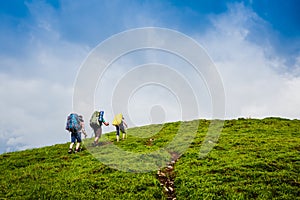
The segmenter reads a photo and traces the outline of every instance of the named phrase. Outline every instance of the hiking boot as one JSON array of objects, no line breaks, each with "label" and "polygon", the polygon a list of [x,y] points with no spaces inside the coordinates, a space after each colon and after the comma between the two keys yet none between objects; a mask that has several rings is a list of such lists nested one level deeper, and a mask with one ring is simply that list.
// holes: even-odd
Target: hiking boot
[{"label": "hiking boot", "polygon": [[94,147],[98,146],[99,144],[95,142],[93,142],[92,146],[93,144],[93,148]]},{"label": "hiking boot", "polygon": [[81,151],[81,148],[77,149],[75,149],[75,153],[77,153]]},{"label": "hiking boot", "polygon": [[69,155],[70,154],[74,151],[70,148],[69,150],[68,150]]}]

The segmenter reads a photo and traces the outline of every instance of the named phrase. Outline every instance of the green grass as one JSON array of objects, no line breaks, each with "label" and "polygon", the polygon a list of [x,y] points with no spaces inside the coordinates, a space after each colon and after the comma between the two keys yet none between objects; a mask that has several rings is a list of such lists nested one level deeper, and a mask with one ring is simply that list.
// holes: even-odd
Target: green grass
[{"label": "green grass", "polygon": [[[106,134],[100,139],[104,142],[111,142],[106,145],[92,148],[90,139],[85,141],[85,146],[88,150],[75,154],[67,154],[69,143],[18,152],[7,153],[0,155],[1,162],[0,169],[0,199],[167,199],[156,176],[157,167],[163,167],[171,158],[170,153],[176,152],[182,154],[176,163],[173,174],[177,199],[300,199],[300,121],[275,118],[260,119],[248,119],[228,120],[224,121],[224,126],[217,142],[205,157],[200,156],[201,146],[212,121],[207,120],[167,123],[163,125],[153,125],[129,129],[127,139],[116,144],[114,133]],[[147,165],[151,168],[151,162],[155,162],[153,169],[141,173],[137,173],[141,167]],[[180,127],[184,127],[184,131],[180,133]],[[121,161],[116,165],[115,160]],[[192,136],[192,140],[185,144]],[[187,150],[185,145],[189,144]],[[102,158],[103,162],[99,162]]]}]

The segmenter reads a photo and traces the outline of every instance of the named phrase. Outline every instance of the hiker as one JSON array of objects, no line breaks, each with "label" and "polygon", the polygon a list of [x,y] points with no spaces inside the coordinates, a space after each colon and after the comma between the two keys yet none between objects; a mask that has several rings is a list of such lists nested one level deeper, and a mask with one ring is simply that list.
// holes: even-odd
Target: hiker
[{"label": "hiker", "polygon": [[82,123],[80,122],[80,118],[77,113],[72,113],[68,116],[67,120],[66,131],[67,129],[70,133],[71,131],[71,141],[68,152],[69,154],[73,152],[73,147],[76,142],[75,152],[74,150],[75,154],[76,153],[80,151],[80,143],[82,142],[81,137],[81,130],[85,127],[82,127]]},{"label": "hiker", "polygon": [[109,124],[109,122],[106,122],[104,118],[104,111],[95,111],[91,117],[90,121],[90,125],[92,129],[93,129],[95,134],[95,138],[93,144],[95,146],[99,145],[98,144],[98,142],[102,134],[102,124],[106,125],[107,127]]},{"label": "hiker", "polygon": [[115,116],[112,124],[116,127],[116,138],[118,143],[119,141],[120,130],[122,133],[122,139],[125,140],[126,136],[126,131],[125,127],[128,128],[128,126],[124,119],[123,115],[120,113]]}]

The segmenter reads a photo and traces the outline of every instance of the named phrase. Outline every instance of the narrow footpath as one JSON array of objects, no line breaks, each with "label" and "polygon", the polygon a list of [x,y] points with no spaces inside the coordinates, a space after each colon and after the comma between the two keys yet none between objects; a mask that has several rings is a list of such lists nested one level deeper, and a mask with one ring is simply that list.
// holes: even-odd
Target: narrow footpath
[{"label": "narrow footpath", "polygon": [[174,184],[175,176],[174,170],[175,164],[179,157],[179,155],[175,153],[171,153],[172,157],[172,160],[166,165],[168,166],[164,168],[157,171],[157,177],[160,183],[163,188],[164,192],[167,197],[168,200],[176,200],[176,196]]}]

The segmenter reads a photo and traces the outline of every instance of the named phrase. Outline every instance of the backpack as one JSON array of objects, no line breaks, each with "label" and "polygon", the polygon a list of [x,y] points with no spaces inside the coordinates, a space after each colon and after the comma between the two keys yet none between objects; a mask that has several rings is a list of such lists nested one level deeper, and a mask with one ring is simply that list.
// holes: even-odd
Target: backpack
[{"label": "backpack", "polygon": [[119,114],[116,115],[113,120],[112,124],[115,126],[117,125],[118,126],[121,124],[123,116],[120,112]]},{"label": "backpack", "polygon": [[72,113],[67,117],[66,130],[67,130],[73,133],[73,132],[77,132],[81,129],[80,120],[79,122],[79,117],[76,113]]},{"label": "backpack", "polygon": [[104,111],[100,111],[99,115],[99,119],[97,120],[101,123],[104,122]]},{"label": "backpack", "polygon": [[123,133],[126,133],[126,131],[123,121],[119,124],[120,131]]},{"label": "backpack", "polygon": [[91,117],[90,121],[90,125],[92,128],[96,128],[102,125],[102,122],[104,122],[104,116],[103,118],[104,112],[105,111],[95,111]]}]

